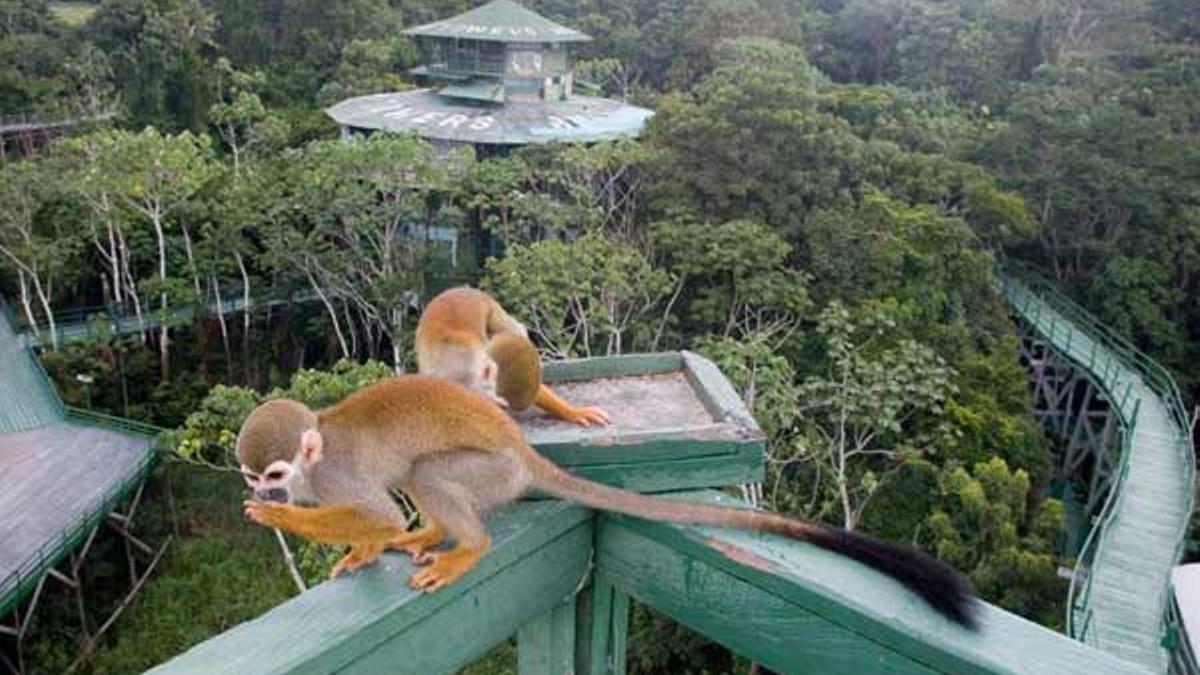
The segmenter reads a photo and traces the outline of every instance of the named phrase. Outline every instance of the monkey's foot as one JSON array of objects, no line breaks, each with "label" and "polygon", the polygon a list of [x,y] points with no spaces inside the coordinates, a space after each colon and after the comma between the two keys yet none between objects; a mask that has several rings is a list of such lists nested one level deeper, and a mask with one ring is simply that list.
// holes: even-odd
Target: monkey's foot
[{"label": "monkey's foot", "polygon": [[484,552],[485,548],[475,549],[469,549],[458,547],[443,553],[427,553],[433,560],[432,564],[411,576],[409,583],[411,588],[429,593],[436,591],[454,582],[477,565]]},{"label": "monkey's foot", "polygon": [[416,565],[426,565],[434,561],[433,554],[426,552],[428,548],[439,544],[446,539],[446,530],[436,523],[432,523],[413,532],[408,532],[387,543],[387,549],[402,551],[408,553]]},{"label": "monkey's foot", "polygon": [[334,578],[345,572],[353,572],[376,561],[382,554],[384,546],[373,545],[358,545],[352,546],[350,552],[335,564],[330,573],[330,578]]},{"label": "monkey's foot", "polygon": [[567,421],[583,426],[587,427],[594,424],[604,426],[611,424],[611,419],[607,412],[600,408],[596,407],[581,407],[575,409],[566,417]]}]

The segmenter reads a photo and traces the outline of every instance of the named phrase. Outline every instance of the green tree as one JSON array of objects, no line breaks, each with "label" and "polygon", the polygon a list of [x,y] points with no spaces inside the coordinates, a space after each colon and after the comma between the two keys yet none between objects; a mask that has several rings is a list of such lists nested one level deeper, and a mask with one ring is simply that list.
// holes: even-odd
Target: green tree
[{"label": "green tree", "polygon": [[707,223],[685,216],[656,223],[653,227],[655,248],[660,251],[666,267],[677,279],[677,290],[688,288],[685,315],[689,322],[702,332],[711,332],[725,337],[754,335],[778,344],[786,340],[799,324],[801,316],[810,306],[806,275],[788,265],[792,248],[784,239],[759,222],[751,220],[736,220],[718,224]]},{"label": "green tree", "polygon": [[888,340],[895,323],[882,314],[853,317],[845,307],[835,301],[821,312],[817,329],[825,345],[825,369],[821,374],[810,376],[798,387],[801,439],[794,455],[785,460],[810,462],[829,477],[843,527],[854,531],[873,494],[904,457],[925,452],[946,431],[939,421],[945,400],[955,391],[951,371],[931,349],[910,340]]},{"label": "green tree", "polygon": [[518,244],[511,247],[503,259],[489,259],[483,285],[536,336],[554,358],[599,354],[612,355],[637,350],[655,351],[669,307],[672,282],[667,272],[656,268],[634,247],[613,241],[599,234],[588,234],[573,242],[549,240],[527,245]]},{"label": "green tree", "polygon": [[86,169],[81,178],[86,192],[106,195],[152,229],[158,261],[153,281],[144,281],[143,285],[159,297],[159,322],[160,375],[163,382],[170,380],[169,333],[173,320],[170,309],[172,295],[186,294],[187,284],[170,275],[169,265],[173,230],[178,229],[192,275],[196,276],[191,235],[183,215],[189,202],[214,175],[215,167],[211,161],[208,137],[197,137],[186,131],[178,135],[163,135],[151,127],[139,133],[116,131],[99,132],[88,140],[94,149],[96,163]]},{"label": "green tree", "polygon": [[0,269],[14,270],[18,284],[20,305],[35,335],[40,337],[38,313],[34,309],[35,301],[48,328],[50,347],[58,348],[58,333],[52,304],[55,299],[55,286],[69,276],[72,266],[77,264],[81,242],[51,212],[50,202],[59,196],[57,176],[64,168],[50,159],[32,159],[25,161],[0,164],[0,201],[6,205],[0,212]]},{"label": "green tree", "polygon": [[405,367],[410,317],[422,295],[433,244],[427,241],[430,228],[454,229],[462,218],[451,199],[460,179],[456,175],[465,159],[440,158],[429,144],[413,136],[379,135],[366,139],[314,143],[295,155],[287,194],[271,217],[280,223],[271,233],[272,260],[278,268],[305,277],[326,308],[344,357],[351,357],[355,327],[339,317],[338,305],[357,318],[367,353],[373,356],[382,336],[390,347],[392,364],[399,373]]},{"label": "green tree", "polygon": [[977,463],[968,471],[964,466],[948,465],[939,472],[939,504],[926,519],[921,538],[940,558],[966,572],[981,596],[1005,608],[1051,626],[1061,626],[1063,601],[1066,596],[1065,582],[1057,577],[1056,543],[1065,522],[1065,512],[1059,500],[1047,499],[1030,508],[1028,497],[1031,481],[1023,469],[1012,470],[1001,458],[995,457],[988,461]]}]

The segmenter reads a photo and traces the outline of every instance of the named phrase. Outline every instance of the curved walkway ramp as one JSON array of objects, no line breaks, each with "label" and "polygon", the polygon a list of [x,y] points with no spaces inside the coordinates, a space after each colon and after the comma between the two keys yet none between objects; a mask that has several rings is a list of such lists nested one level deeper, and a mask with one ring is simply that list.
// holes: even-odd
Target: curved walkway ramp
[{"label": "curved walkway ramp", "polygon": [[14,327],[15,323],[5,301],[0,297],[0,434],[30,430],[60,421],[64,414],[63,406],[52,386],[42,372],[40,365],[28,351]]},{"label": "curved walkway ramp", "polygon": [[1064,356],[1086,371],[1121,418],[1123,435],[1119,475],[1081,551],[1072,583],[1067,632],[1085,643],[1158,672],[1166,672],[1169,655],[1163,645],[1171,570],[1179,562],[1193,506],[1195,463],[1188,417],[1173,378],[1161,367],[1043,280],[1010,276],[1003,279],[1002,294],[1024,322]]}]

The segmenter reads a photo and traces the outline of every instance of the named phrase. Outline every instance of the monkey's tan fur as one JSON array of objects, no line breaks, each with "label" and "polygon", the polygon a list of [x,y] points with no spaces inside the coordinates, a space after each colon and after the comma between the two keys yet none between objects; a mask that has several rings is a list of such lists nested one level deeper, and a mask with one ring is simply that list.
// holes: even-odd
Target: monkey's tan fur
[{"label": "monkey's tan fur", "polygon": [[597,408],[572,406],[543,384],[540,358],[535,347],[529,340],[525,326],[511,316],[487,293],[473,288],[461,287],[444,291],[428,303],[418,323],[414,340],[419,373],[449,380],[488,393],[491,386],[513,411],[523,410],[535,404],[561,419],[586,426],[593,424],[608,424],[607,413]]}]

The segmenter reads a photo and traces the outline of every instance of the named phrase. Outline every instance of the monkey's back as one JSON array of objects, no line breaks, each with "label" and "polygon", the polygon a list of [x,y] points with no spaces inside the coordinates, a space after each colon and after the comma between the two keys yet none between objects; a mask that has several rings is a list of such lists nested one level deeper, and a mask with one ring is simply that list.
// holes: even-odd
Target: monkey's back
[{"label": "monkey's back", "polygon": [[[421,342],[432,341],[436,342],[454,338],[453,333],[466,333],[478,337],[480,344],[487,336],[487,318],[492,300],[486,293],[469,287],[459,287],[444,291],[432,299],[425,307],[418,322],[416,333],[417,340]],[[451,335],[435,334],[439,331],[452,333]]]},{"label": "monkey's back", "polygon": [[413,458],[432,452],[460,449],[475,449],[500,452],[519,452],[526,444],[521,430],[507,414],[485,397],[463,386],[434,377],[419,375],[399,375],[361,389],[334,406],[320,413],[322,426],[332,425],[355,437],[352,442],[390,449]]}]

